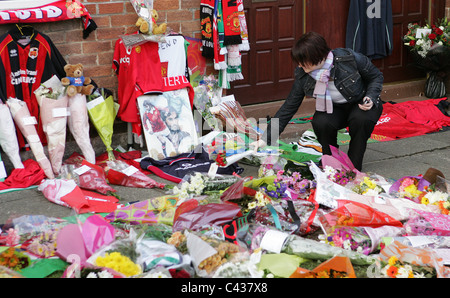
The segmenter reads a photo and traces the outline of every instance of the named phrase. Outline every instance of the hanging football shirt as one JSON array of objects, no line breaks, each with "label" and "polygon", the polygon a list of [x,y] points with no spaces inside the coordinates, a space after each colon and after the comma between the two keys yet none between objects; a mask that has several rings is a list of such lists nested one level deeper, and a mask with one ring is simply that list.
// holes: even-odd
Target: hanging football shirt
[{"label": "hanging football shirt", "polygon": [[[49,37],[39,32],[29,25],[17,26],[1,36],[0,37],[0,98],[4,103],[10,97],[18,98],[26,102],[31,115],[39,119],[37,130],[42,143],[45,145],[47,142],[40,122],[39,111],[39,107],[34,92],[39,87],[41,83],[46,81],[54,75],[60,78],[65,77],[64,66],[66,63],[63,57]],[[20,147],[24,147],[26,142],[19,130],[17,130],[18,138]]]},{"label": "hanging football shirt", "polygon": [[118,78],[118,102],[120,105],[118,112],[118,116],[122,121],[134,123],[140,123],[139,112],[137,106],[137,97],[143,94],[160,93],[163,91],[163,82],[161,74],[161,65],[158,50],[158,43],[153,42],[149,42],[129,48],[126,48],[121,38],[116,41],[112,67]]},{"label": "hanging football shirt", "polygon": [[187,65],[187,56],[186,52],[187,46],[186,47],[187,42],[182,35],[170,35],[165,37],[165,42],[159,42],[159,53],[161,64],[163,77],[174,77],[183,75],[188,76]]}]

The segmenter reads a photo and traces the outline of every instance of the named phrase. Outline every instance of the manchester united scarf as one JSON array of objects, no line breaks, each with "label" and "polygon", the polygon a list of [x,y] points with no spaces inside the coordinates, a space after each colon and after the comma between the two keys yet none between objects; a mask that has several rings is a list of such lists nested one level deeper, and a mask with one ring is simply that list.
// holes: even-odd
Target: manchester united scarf
[{"label": "manchester united scarf", "polygon": [[202,51],[202,55],[207,58],[214,58],[214,37],[213,32],[214,12],[214,8],[215,0],[201,0],[200,7],[200,19],[201,29]]},{"label": "manchester united scarf", "polygon": [[237,0],[222,0],[222,8],[224,27],[224,45],[242,44],[240,23],[239,19],[238,2]]}]

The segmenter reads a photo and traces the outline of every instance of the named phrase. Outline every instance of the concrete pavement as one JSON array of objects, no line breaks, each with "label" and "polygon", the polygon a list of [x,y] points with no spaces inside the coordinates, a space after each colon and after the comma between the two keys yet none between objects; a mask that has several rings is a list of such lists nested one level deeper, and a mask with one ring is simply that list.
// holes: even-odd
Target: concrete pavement
[{"label": "concrete pavement", "polygon": [[[375,173],[387,178],[398,179],[404,176],[424,174],[430,166],[441,171],[448,180],[450,176],[450,131],[442,131],[435,133],[393,141],[376,143],[369,143],[367,148],[362,171],[368,173]],[[55,217],[64,217],[74,215],[74,211],[66,207],[60,206],[50,202],[36,189],[30,189],[0,194],[0,223],[6,223],[10,219],[18,216],[31,214]],[[117,186],[113,186],[124,203],[148,199],[154,197],[164,195],[165,191],[158,189],[143,189]],[[245,170],[241,176],[257,176],[258,167],[245,165],[241,165]],[[308,129],[310,124],[302,124],[297,127],[300,132]],[[149,176],[159,182],[173,184],[154,175]],[[297,140],[296,138],[285,138],[281,135],[282,140],[286,142]],[[346,152],[348,146],[340,146],[341,151]],[[96,143],[99,149],[103,150],[102,145]]]}]

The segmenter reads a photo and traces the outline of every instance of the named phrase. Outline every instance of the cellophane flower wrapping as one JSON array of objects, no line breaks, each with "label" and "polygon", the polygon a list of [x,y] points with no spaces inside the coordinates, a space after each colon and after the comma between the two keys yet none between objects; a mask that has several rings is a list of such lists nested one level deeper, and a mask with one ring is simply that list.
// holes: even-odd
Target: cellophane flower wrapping
[{"label": "cellophane flower wrapping", "polygon": [[16,134],[16,130],[12,116],[10,110],[6,104],[0,103],[0,144],[3,151],[8,157],[15,168],[24,168],[19,152],[19,146]]},{"label": "cellophane flower wrapping", "polygon": [[[244,229],[239,230],[237,236],[238,242],[242,247],[247,247],[249,251],[253,252],[261,248],[261,249],[275,253],[279,252],[296,255],[305,259],[325,261],[335,256],[344,256],[349,257],[353,264],[358,265],[369,265],[375,262],[376,258],[371,256],[337,247],[332,246],[312,239],[305,238],[301,236],[284,232],[272,227],[256,224],[251,224]],[[275,233],[272,231],[275,231],[276,238],[270,237],[268,242],[265,238],[267,233]],[[264,247],[270,244],[270,250]]]},{"label": "cellophane flower wrapping", "polygon": [[304,236],[315,231],[319,228],[318,222],[314,220],[316,207],[314,203],[304,200],[279,200],[263,206],[256,207],[251,218],[252,222],[272,227],[276,227],[285,232]]},{"label": "cellophane flower wrapping", "polygon": [[393,183],[389,190],[389,195],[400,198],[405,198],[420,204],[420,198],[425,190],[430,184],[428,181],[419,176],[404,176]]},{"label": "cellophane flower wrapping", "polygon": [[[30,123],[37,123],[37,119],[34,119],[31,115],[27,106],[25,102],[16,98],[8,98],[7,103],[9,107],[15,123],[26,139],[35,158],[37,162],[44,172],[48,179],[53,179],[54,175],[51,163],[50,162],[45,153],[44,148],[39,137],[35,126]],[[32,122],[33,118],[35,122]]]},{"label": "cellophane flower wrapping", "polygon": [[128,223],[133,225],[142,224],[165,224],[169,226],[173,224],[174,216],[178,199],[176,196],[167,195],[149,199],[131,204],[130,205],[121,207],[105,216],[105,218],[113,222],[117,222]]},{"label": "cellophane flower wrapping", "polygon": [[95,164],[95,152],[90,140],[90,126],[88,113],[87,108],[86,100],[86,96],[81,94],[75,94],[77,95],[68,98],[68,107],[69,115],[67,119],[69,129],[82,152],[85,159],[91,164]]},{"label": "cellophane flower wrapping", "polygon": [[53,171],[55,175],[58,175],[62,165],[62,161],[64,154],[66,142],[66,132],[69,97],[63,93],[62,84],[56,76],[53,76],[52,78],[45,82],[34,92],[40,108],[40,114],[43,130],[47,138],[49,156]]},{"label": "cellophane flower wrapping", "polygon": [[166,184],[157,182],[148,176],[143,173],[137,168],[126,163],[126,162],[119,160],[109,160],[105,163],[107,164],[107,168],[105,168],[107,178],[110,184],[130,187],[147,188],[158,188],[163,189]]},{"label": "cellophane flower wrapping", "polygon": [[106,148],[107,153],[110,160],[114,160],[113,148],[111,147],[112,141],[112,137],[114,130],[114,123],[118,110],[118,104],[114,102],[114,99],[112,95],[106,95],[103,89],[94,92],[94,94],[90,96],[88,101],[87,106],[89,117],[91,121],[96,129]]},{"label": "cellophane flower wrapping", "polygon": [[110,192],[116,192],[116,190],[107,183],[106,175],[103,168],[97,165],[91,163],[81,157],[73,157],[66,160],[62,166],[61,170],[60,179],[71,179],[75,181],[80,188],[97,191],[103,194],[106,194]]},{"label": "cellophane flower wrapping", "polygon": [[378,250],[384,236],[385,237],[392,237],[401,235],[404,231],[401,227],[384,226],[376,228],[366,227],[336,226],[332,226],[326,233],[324,242],[333,246],[355,251],[368,255]]},{"label": "cellophane flower wrapping", "polygon": [[196,108],[201,114],[203,118],[206,122],[211,130],[222,131],[219,123],[217,118],[210,112],[210,108],[215,106],[220,103],[220,99],[222,95],[222,88],[218,87],[217,81],[212,75],[203,79],[195,89],[195,95],[193,103]]},{"label": "cellophane flower wrapping", "polygon": [[215,271],[222,265],[228,262],[229,259],[235,254],[243,251],[238,245],[224,240],[224,238],[215,236],[209,236],[207,233],[191,232],[185,231],[186,237],[186,246],[193,263],[196,274],[201,277],[212,277]]},{"label": "cellophane flower wrapping", "polygon": [[391,273],[399,274],[399,270],[394,270],[389,273],[389,266],[396,266],[393,261],[402,263],[401,265],[405,265],[414,266],[415,270],[413,270],[414,277],[426,277],[430,275],[434,277],[444,277],[448,278],[448,271],[442,263],[442,258],[439,257],[435,251],[424,248],[410,247],[412,246],[405,245],[395,240],[393,243],[382,249],[379,255],[380,260],[388,264],[383,267],[379,266],[375,272],[377,275],[376,277],[401,277],[399,276],[395,276]]},{"label": "cellophane flower wrapping", "polygon": [[222,131],[241,133],[253,140],[259,140],[262,134],[256,126],[256,123],[252,123],[246,116],[244,111],[239,103],[235,100],[224,100],[222,99],[221,103],[214,107],[210,108],[210,112],[218,119],[221,126]]},{"label": "cellophane flower wrapping", "polygon": [[228,188],[238,181],[239,177],[231,175],[216,175],[213,177],[208,175],[207,173],[194,172],[184,176],[181,182],[176,186],[172,189],[173,194],[177,195],[181,202],[192,198],[195,196],[199,196],[204,194],[218,192],[222,191]]},{"label": "cellophane flower wrapping", "polygon": [[322,263],[313,269],[311,270],[307,270],[300,267],[289,277],[294,278],[356,278],[353,266],[350,259],[348,257],[336,256]]},{"label": "cellophane flower wrapping", "polygon": [[115,240],[104,246],[98,249],[87,259],[86,263],[99,267],[104,267],[109,268],[126,276],[127,277],[137,276],[143,272],[143,265],[140,258],[140,254],[137,247],[142,239],[142,236],[138,237],[137,233],[132,229],[126,233],[125,232],[120,235],[116,235]]},{"label": "cellophane flower wrapping", "polygon": [[405,230],[408,235],[412,236],[427,235],[450,236],[450,216],[448,215],[420,210],[413,210],[409,219],[404,225]]},{"label": "cellophane flower wrapping", "polygon": [[354,201],[349,201],[341,200],[339,207],[327,213],[323,212],[319,219],[322,225],[326,229],[338,225],[350,226],[371,227],[392,226],[402,227],[402,223],[394,218],[365,204]]}]

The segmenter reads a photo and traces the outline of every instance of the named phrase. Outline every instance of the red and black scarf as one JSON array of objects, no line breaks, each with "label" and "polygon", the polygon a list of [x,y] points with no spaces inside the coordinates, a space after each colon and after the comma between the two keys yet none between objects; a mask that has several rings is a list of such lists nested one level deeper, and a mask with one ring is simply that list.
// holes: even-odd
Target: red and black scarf
[{"label": "red and black scarf", "polygon": [[200,9],[201,38],[202,40],[202,55],[207,58],[214,58],[214,40],[213,36],[214,36],[213,32],[214,12],[214,0],[201,0]]},{"label": "red and black scarf", "polygon": [[222,0],[222,7],[224,30],[224,45],[233,45],[242,43],[240,23],[239,19],[238,2],[237,0]]}]

